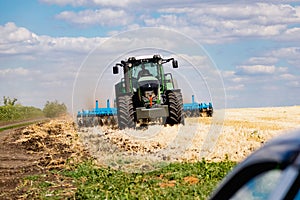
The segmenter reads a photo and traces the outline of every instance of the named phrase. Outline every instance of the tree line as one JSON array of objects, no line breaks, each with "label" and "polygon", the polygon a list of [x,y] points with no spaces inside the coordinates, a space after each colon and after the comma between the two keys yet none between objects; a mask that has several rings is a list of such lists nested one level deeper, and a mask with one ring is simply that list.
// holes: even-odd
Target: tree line
[{"label": "tree line", "polygon": [[22,106],[21,104],[17,103],[18,99],[4,96],[3,99],[3,104],[0,108],[0,121],[5,121],[22,120],[40,117],[46,117],[51,118],[58,117],[67,113],[67,108],[65,104],[63,103],[58,102],[57,100],[53,101],[47,101],[45,104],[43,109],[36,108],[31,106]]}]

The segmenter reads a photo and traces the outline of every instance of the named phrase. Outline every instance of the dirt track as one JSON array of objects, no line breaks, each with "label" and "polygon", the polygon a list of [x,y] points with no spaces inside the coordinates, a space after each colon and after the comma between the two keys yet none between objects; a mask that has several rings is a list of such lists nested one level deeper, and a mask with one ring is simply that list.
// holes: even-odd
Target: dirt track
[{"label": "dirt track", "polygon": [[26,191],[26,184],[29,184],[22,178],[38,174],[44,174],[48,181],[56,178],[51,176],[48,170],[55,169],[61,169],[65,168],[67,161],[71,162],[77,162],[87,156],[86,152],[78,139],[74,124],[69,120],[61,119],[59,120],[52,121],[45,123],[41,123],[24,128],[14,130],[6,131],[0,133],[0,199],[30,199],[30,195],[34,195],[34,191]]},{"label": "dirt track", "polygon": [[18,184],[22,177],[38,173],[42,171],[34,164],[40,159],[35,156],[27,154],[25,149],[21,148],[16,144],[12,143],[17,139],[18,135],[15,133],[19,131],[17,129],[16,132],[7,131],[1,132],[0,137],[0,193],[1,191],[0,199],[5,197],[9,194],[10,197],[18,196],[17,192],[13,190],[18,186]]},{"label": "dirt track", "polygon": [[24,124],[28,124],[26,125],[42,122],[44,122],[50,119],[43,117],[43,118],[39,118],[26,120],[11,122],[6,122],[0,123],[0,129],[3,129],[11,127],[20,127],[24,125]]},{"label": "dirt track", "polygon": [[[106,164],[118,169],[131,171],[138,170],[145,171],[155,169],[154,162],[193,161],[200,160],[202,156],[211,161],[219,161],[228,158],[239,162],[256,149],[275,136],[300,127],[300,106],[293,107],[268,108],[230,109],[226,111],[225,121],[217,123],[213,126],[222,126],[218,134],[207,137],[212,127],[213,119],[209,118],[191,118],[186,120],[186,125],[169,127],[152,126],[144,130],[125,130],[121,131],[97,127],[83,130],[77,134],[74,124],[68,119],[61,119],[39,124],[16,130],[0,132],[0,199],[30,198],[34,191],[26,191],[26,184],[30,184],[22,179],[30,175],[43,174],[49,179],[57,179],[48,174],[50,169],[62,169],[66,167],[67,160],[74,162],[80,161],[89,153],[101,164]],[[65,197],[71,196],[76,189],[68,180],[59,180],[61,187],[70,187],[70,193]],[[214,139],[209,148],[205,149],[206,138]]]}]

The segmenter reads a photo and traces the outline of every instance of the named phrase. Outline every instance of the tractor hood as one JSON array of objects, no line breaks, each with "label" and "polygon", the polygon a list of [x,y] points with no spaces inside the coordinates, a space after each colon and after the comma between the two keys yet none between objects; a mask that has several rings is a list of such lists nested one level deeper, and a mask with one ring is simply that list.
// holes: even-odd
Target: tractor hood
[{"label": "tractor hood", "polygon": [[146,89],[148,87],[149,89],[154,87],[157,88],[158,88],[159,84],[159,80],[157,78],[150,76],[145,76],[147,77],[142,77],[138,80],[138,84],[140,88],[142,88]]},{"label": "tractor hood", "polygon": [[141,86],[149,83],[150,84],[159,84],[159,83],[158,79],[152,76],[143,76],[145,77],[141,77],[138,81],[139,86]]},{"label": "tractor hood", "polygon": [[141,82],[147,82],[151,81],[152,82],[153,81],[157,81],[158,83],[158,79],[152,76],[145,76],[143,77],[142,77],[138,80],[139,84]]}]

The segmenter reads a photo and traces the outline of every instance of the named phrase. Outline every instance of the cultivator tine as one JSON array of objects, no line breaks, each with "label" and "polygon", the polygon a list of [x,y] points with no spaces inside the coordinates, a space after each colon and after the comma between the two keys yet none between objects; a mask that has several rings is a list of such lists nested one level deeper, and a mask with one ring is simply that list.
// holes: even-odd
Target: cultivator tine
[{"label": "cultivator tine", "polygon": [[99,117],[99,125],[102,126],[104,125],[102,117]]},{"label": "cultivator tine", "polygon": [[98,117],[94,117],[96,118],[93,118],[93,124],[92,122],[93,126],[98,126],[99,124]]},{"label": "cultivator tine", "polygon": [[190,112],[189,110],[185,112],[186,116],[187,117],[191,117],[191,110]]},{"label": "cultivator tine", "polygon": [[113,125],[116,125],[116,121],[114,116],[110,116],[111,124],[111,125],[115,126]]},{"label": "cultivator tine", "polygon": [[111,116],[107,116],[108,125],[111,126],[112,125],[112,121]]},{"label": "cultivator tine", "polygon": [[104,119],[104,125],[107,125],[105,126],[109,125],[108,116],[105,116]]},{"label": "cultivator tine", "polygon": [[193,117],[199,117],[200,115],[199,110],[195,110],[194,112],[193,110]]},{"label": "cultivator tine", "polygon": [[116,120],[115,120],[114,116],[96,116],[98,117],[84,116],[86,117],[78,118],[77,121],[79,127],[87,127],[104,126],[108,126],[112,125],[112,126],[116,124]]}]

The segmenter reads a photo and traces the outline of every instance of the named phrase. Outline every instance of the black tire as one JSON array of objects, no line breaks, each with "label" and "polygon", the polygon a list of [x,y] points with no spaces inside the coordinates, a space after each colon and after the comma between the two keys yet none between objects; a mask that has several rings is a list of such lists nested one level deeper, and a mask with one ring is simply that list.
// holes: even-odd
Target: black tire
[{"label": "black tire", "polygon": [[213,115],[213,110],[209,110],[207,114],[208,114],[208,117],[212,117]]},{"label": "black tire", "polygon": [[118,96],[117,100],[118,122],[119,129],[131,128],[135,128],[136,125],[135,120],[135,110],[133,104],[132,95],[121,95],[123,96]]},{"label": "black tire", "polygon": [[166,124],[174,125],[175,124],[184,124],[184,119],[183,104],[183,100],[182,95],[180,91],[168,91],[167,94],[167,101],[169,112],[169,117],[167,117],[166,122]]}]

